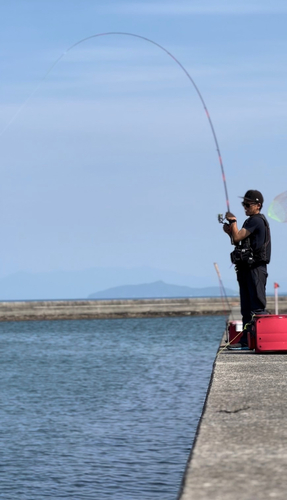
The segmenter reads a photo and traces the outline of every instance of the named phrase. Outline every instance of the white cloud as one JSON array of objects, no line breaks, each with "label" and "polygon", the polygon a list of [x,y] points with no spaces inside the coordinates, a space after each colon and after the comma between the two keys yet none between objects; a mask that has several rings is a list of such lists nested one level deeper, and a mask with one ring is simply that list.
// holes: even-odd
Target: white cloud
[{"label": "white cloud", "polygon": [[234,15],[269,14],[287,13],[287,4],[281,0],[272,3],[268,0],[255,0],[251,2],[225,1],[218,2],[210,1],[195,1],[191,3],[186,1],[176,2],[124,2],[108,6],[110,12],[146,15]]}]

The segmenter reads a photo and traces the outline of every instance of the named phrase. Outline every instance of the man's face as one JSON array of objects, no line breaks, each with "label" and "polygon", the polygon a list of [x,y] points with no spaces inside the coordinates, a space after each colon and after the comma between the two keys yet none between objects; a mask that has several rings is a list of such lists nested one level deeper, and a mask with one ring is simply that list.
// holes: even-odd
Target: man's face
[{"label": "man's face", "polygon": [[242,204],[244,208],[245,212],[246,215],[249,216],[257,214],[260,212],[260,207],[261,207],[260,203],[254,203],[247,200],[243,200]]}]

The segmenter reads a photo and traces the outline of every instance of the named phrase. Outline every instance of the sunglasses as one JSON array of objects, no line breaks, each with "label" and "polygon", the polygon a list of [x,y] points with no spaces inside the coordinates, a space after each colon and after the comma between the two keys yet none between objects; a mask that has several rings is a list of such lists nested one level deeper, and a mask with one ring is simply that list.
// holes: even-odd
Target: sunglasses
[{"label": "sunglasses", "polygon": [[255,205],[257,203],[247,203],[243,201],[242,204],[243,207],[250,208],[251,205]]}]

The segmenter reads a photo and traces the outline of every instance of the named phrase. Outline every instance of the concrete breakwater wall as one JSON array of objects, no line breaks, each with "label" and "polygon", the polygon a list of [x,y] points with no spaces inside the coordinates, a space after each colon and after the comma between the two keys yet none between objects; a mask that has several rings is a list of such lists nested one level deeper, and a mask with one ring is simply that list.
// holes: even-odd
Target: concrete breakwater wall
[{"label": "concrete breakwater wall", "polygon": [[[204,315],[221,315],[228,314],[227,305],[221,298],[179,298],[177,299],[153,299],[131,300],[75,300],[35,301],[14,301],[0,302],[0,321],[44,320],[94,319],[117,318],[181,316]],[[287,297],[279,297],[279,313],[287,313]],[[229,307],[239,306],[239,297],[233,297],[228,299]],[[270,312],[274,312],[274,298],[269,296],[267,306]]]}]

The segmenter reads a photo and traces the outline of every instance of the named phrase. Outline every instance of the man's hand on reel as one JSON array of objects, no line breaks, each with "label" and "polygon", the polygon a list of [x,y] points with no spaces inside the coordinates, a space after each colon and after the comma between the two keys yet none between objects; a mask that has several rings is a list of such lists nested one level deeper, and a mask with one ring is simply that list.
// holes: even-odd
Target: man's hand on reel
[{"label": "man's hand on reel", "polygon": [[226,212],[225,216],[225,220],[227,220],[227,223],[224,223],[223,228],[224,232],[227,233],[231,238],[232,236],[232,224],[236,222],[237,222],[236,216],[230,212]]},{"label": "man's hand on reel", "polygon": [[236,216],[230,212],[226,212],[225,217],[225,219],[229,222],[227,223],[232,224],[233,222],[237,222]]}]

